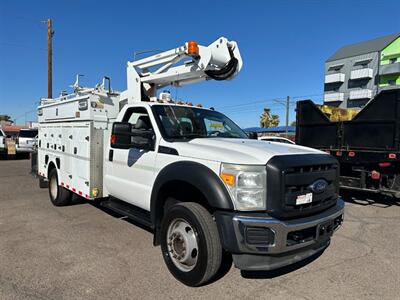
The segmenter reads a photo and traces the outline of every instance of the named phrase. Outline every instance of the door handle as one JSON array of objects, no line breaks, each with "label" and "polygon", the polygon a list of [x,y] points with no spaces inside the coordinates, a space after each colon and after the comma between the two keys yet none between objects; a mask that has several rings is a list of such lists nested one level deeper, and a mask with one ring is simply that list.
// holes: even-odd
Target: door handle
[{"label": "door handle", "polygon": [[114,153],[112,149],[110,149],[109,152],[109,161],[113,161],[113,153]]}]

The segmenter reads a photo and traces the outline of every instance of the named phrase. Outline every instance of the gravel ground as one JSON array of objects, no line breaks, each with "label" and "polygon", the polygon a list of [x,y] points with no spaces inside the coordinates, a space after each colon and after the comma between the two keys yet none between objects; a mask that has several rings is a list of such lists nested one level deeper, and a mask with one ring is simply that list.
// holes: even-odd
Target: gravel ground
[{"label": "gravel ground", "polygon": [[4,161],[0,162],[0,299],[194,299],[396,299],[400,299],[400,203],[393,200],[367,199],[360,200],[360,196],[347,202],[344,226],[333,237],[331,245],[320,257],[291,272],[242,274],[234,267],[220,280],[202,288],[189,288],[176,281],[169,273],[162,259],[160,248],[152,246],[152,234],[126,220],[88,203],[83,203],[61,208],[51,206],[46,189],[39,189],[37,181],[29,175],[29,160]]}]

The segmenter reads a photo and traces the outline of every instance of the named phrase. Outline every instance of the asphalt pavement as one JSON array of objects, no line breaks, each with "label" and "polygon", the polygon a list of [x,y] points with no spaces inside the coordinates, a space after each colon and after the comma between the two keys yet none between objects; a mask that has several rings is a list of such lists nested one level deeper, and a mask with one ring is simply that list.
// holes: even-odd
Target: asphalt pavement
[{"label": "asphalt pavement", "polygon": [[309,262],[281,272],[242,273],[234,267],[220,280],[201,288],[189,288],[176,281],[164,265],[160,248],[152,246],[152,234],[147,230],[127,220],[87,202],[80,202],[68,207],[54,207],[50,202],[47,189],[39,189],[37,180],[29,174],[29,160],[0,160],[0,299],[286,299],[400,299],[400,203],[390,199],[369,199],[359,195],[354,199],[347,199],[344,225],[335,235],[329,248],[320,256]]}]

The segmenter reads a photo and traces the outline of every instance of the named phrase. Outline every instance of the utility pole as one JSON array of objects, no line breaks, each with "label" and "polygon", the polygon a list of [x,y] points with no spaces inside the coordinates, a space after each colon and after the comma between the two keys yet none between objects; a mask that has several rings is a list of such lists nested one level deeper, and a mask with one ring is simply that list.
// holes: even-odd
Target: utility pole
[{"label": "utility pole", "polygon": [[52,98],[52,40],[54,32],[52,30],[52,22],[50,18],[48,19],[47,20],[47,29],[48,55],[48,98]]},{"label": "utility pole", "polygon": [[289,114],[290,100],[290,96],[287,96],[286,103],[286,138],[288,137],[288,133],[289,119]]},{"label": "utility pole", "polygon": [[283,99],[281,100],[276,99],[274,100],[275,102],[284,106],[285,106],[286,114],[285,123],[286,129],[285,127],[286,138],[288,135],[289,120],[290,104],[290,96],[287,96],[285,103]]}]

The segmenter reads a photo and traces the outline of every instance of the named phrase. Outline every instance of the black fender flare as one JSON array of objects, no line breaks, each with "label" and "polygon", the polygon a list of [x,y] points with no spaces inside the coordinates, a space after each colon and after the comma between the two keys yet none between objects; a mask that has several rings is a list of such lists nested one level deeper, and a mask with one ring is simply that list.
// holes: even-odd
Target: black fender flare
[{"label": "black fender flare", "polygon": [[227,210],[234,210],[234,207],[228,191],[218,176],[209,168],[199,163],[191,161],[179,161],[168,165],[159,172],[152,189],[150,208],[151,208],[151,220],[153,225],[157,228],[158,222],[161,220],[157,220],[159,211],[158,202],[162,200],[159,196],[160,191],[164,185],[171,181],[182,181],[191,184],[203,193],[209,206],[216,209]]}]

